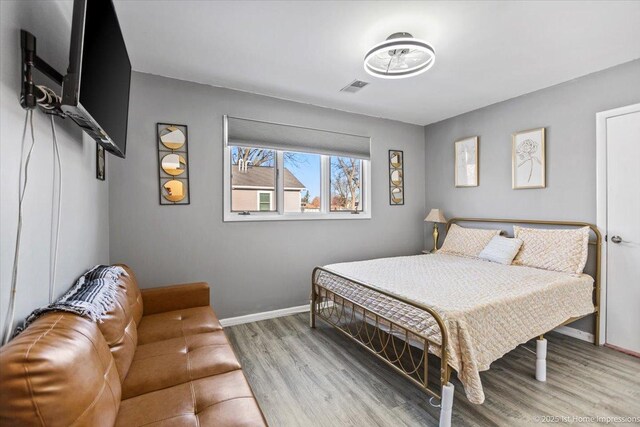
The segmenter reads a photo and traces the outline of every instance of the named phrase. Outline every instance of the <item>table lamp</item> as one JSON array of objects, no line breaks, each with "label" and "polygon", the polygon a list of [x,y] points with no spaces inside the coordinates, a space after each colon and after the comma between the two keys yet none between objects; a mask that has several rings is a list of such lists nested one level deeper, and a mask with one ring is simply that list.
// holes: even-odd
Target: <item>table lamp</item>
[{"label": "table lamp", "polygon": [[447,221],[443,213],[440,209],[432,209],[427,216],[424,221],[427,222],[434,222],[433,234],[434,242],[434,247],[432,253],[437,250],[437,243],[439,234],[438,229],[438,223],[446,223]]}]

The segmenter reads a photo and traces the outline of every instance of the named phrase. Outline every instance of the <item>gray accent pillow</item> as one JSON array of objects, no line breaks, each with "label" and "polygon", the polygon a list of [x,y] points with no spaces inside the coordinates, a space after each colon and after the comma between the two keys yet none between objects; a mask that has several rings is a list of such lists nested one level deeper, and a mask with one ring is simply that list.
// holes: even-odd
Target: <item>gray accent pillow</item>
[{"label": "gray accent pillow", "polygon": [[494,236],[484,249],[479,253],[479,258],[506,265],[510,265],[518,253],[523,243],[522,239],[514,238],[510,238],[499,236]]}]

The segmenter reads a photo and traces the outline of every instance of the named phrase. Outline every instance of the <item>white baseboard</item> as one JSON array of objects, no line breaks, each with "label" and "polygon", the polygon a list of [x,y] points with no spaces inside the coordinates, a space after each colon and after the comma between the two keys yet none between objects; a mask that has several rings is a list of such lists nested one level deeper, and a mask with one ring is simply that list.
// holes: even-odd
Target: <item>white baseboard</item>
[{"label": "white baseboard", "polygon": [[566,326],[561,326],[553,330],[556,331],[555,332],[585,341],[592,343],[594,342],[594,335],[590,333]]},{"label": "white baseboard", "polygon": [[[220,319],[221,326],[225,327],[249,323],[264,320],[277,318],[300,313],[307,312],[311,309],[309,304],[298,306],[275,310],[223,319]],[[555,332],[588,342],[594,343],[594,335],[568,326],[562,326],[554,329]]]},{"label": "white baseboard", "polygon": [[310,304],[269,311],[241,316],[223,319],[220,320],[221,325],[224,327],[248,323],[264,320],[287,316],[289,315],[306,312],[310,310]]}]

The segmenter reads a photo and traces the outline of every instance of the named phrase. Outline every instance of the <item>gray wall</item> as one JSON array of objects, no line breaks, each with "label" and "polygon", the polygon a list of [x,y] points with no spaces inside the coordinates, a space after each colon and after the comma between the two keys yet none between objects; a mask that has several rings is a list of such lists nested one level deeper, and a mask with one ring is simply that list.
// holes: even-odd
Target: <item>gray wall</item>
[{"label": "gray wall", "polygon": [[[442,208],[447,216],[571,220],[596,223],[596,169],[595,114],[600,111],[640,102],[640,59],[625,64],[429,125],[425,129],[426,151],[426,182],[425,191],[427,208]],[[547,189],[512,190],[511,185],[511,136],[512,132],[539,127],[546,127],[546,155]],[[454,141],[472,135],[479,135],[479,187],[454,188]],[[425,230],[426,247],[432,248],[431,226]],[[583,320],[579,327],[590,330],[591,325]]]},{"label": "gray wall", "polygon": [[[213,305],[219,316],[223,318],[306,304],[309,296],[311,271],[316,265],[375,257],[419,253],[423,245],[424,191],[424,127],[415,126],[230,90],[134,72],[132,83],[127,160],[110,159],[110,245],[111,261],[129,263],[143,287],[180,282],[203,280],[212,284]],[[273,222],[222,223],[222,118],[225,114],[372,136],[372,220],[281,221]],[[172,122],[188,125],[190,170],[191,204],[187,206],[159,206],[158,198],[156,122]],[[404,206],[388,206],[387,152],[390,148],[404,150],[406,202]]]},{"label": "gray wall", "polygon": [[[0,38],[2,57],[0,68],[0,169],[1,173],[0,188],[1,209],[0,214],[0,322],[3,328],[7,309],[17,223],[17,196],[19,169],[20,145],[25,112],[19,105],[20,77],[19,29],[24,28],[36,34],[39,54],[61,72],[65,72],[68,62],[72,2],[1,1],[0,6]],[[58,258],[57,295],[66,290],[81,273],[96,263],[109,263],[108,222],[108,183],[95,180],[95,143],[68,120],[57,120],[59,144],[63,164],[62,217],[59,245],[61,249]],[[36,142],[29,171],[29,182],[24,207],[22,251],[20,256],[16,319],[23,318],[33,309],[48,302],[52,158],[52,138],[48,117],[39,111],[33,114]],[[47,81],[55,89],[60,90],[52,83]],[[40,76],[40,83],[47,80]]]}]

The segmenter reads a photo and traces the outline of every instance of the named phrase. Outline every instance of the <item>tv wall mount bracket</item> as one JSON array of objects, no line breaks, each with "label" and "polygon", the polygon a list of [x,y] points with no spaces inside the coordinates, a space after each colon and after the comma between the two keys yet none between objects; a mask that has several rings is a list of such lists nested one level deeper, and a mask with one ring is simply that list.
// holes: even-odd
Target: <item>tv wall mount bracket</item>
[{"label": "tv wall mount bracket", "polygon": [[36,54],[36,37],[31,33],[25,30],[21,29],[20,39],[21,45],[21,87],[20,104],[25,109],[34,109],[39,105],[45,113],[62,117],[66,117],[65,113],[61,110],[60,97],[52,90],[43,85],[39,85],[34,82],[34,70],[37,70],[62,87],[63,79],[63,75]]}]

